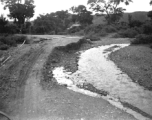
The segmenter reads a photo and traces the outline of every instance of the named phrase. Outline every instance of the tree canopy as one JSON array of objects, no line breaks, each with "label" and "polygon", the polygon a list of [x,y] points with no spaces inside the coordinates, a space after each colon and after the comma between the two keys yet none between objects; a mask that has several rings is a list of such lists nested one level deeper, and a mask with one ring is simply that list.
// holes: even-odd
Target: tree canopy
[{"label": "tree canopy", "polygon": [[75,22],[73,23],[78,22],[83,25],[88,24],[92,24],[93,17],[92,14],[91,16],[92,12],[88,11],[84,5],[80,5],[76,7],[73,6],[73,8],[72,6],[70,10],[74,13],[72,16],[72,21]]},{"label": "tree canopy", "polygon": [[68,11],[57,11],[57,12],[44,15],[40,15],[35,21],[34,19],[34,28],[36,33],[41,33],[41,34],[53,32],[57,34],[58,32],[62,32],[63,31],[67,29],[65,28],[68,28],[70,23],[70,19]]},{"label": "tree canopy", "polygon": [[131,0],[88,0],[88,4],[89,4],[91,9],[96,12],[104,14],[106,14],[105,17],[108,23],[110,24],[110,23],[119,21],[119,20],[122,16],[124,11],[126,10],[124,9],[123,8],[118,6],[121,2],[123,2],[127,5],[131,2],[133,1]]},{"label": "tree canopy", "polygon": [[34,15],[34,10],[35,6],[34,5],[33,6],[34,2],[33,0],[25,0],[23,4],[22,1],[23,0],[1,0],[1,3],[2,1],[5,5],[4,9],[5,7],[5,9],[8,8],[10,13],[9,14],[8,16],[12,19],[14,19],[15,23],[18,23],[19,25],[24,24],[25,20],[25,19],[29,19],[33,17]]}]

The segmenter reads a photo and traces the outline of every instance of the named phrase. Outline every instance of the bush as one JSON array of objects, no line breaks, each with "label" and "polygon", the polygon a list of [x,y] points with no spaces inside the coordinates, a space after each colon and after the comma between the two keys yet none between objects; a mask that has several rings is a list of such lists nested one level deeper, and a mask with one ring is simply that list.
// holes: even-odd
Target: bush
[{"label": "bush", "polygon": [[[27,37],[25,36],[14,36],[11,38],[15,41],[16,41],[17,44],[21,44],[22,43],[26,40],[27,40]],[[27,41],[26,43],[28,43]]]},{"label": "bush", "polygon": [[131,41],[131,44],[148,44],[152,43],[152,35],[139,34],[141,35],[137,35],[136,38]]},{"label": "bush", "polygon": [[86,27],[84,31],[86,34],[90,33],[91,32],[95,32],[96,33],[100,32],[103,28],[103,25],[91,25],[87,27]]},{"label": "bush", "polygon": [[16,42],[13,38],[12,40],[12,36],[6,36],[8,37],[3,36],[1,38],[0,36],[0,41],[4,44],[11,46],[16,46]]},{"label": "bush", "polygon": [[17,44],[21,44],[22,43],[26,40],[25,44],[28,44],[29,42],[29,41],[26,36],[13,36],[9,35],[7,36],[8,35],[4,35],[0,37],[0,41],[1,49],[3,49],[4,50],[9,48],[9,46],[17,46]]},{"label": "bush", "polygon": [[81,27],[73,27],[69,29],[68,32],[71,33],[75,33],[80,31],[81,29]]},{"label": "bush", "polygon": [[94,36],[89,37],[85,37],[85,39],[90,39],[92,41],[99,41],[100,39],[100,37],[94,35]]},{"label": "bush", "polygon": [[142,29],[143,27],[143,33],[145,34],[149,34],[147,35],[152,34],[152,22],[148,22],[148,23],[143,24]]},{"label": "bush", "polygon": [[86,35],[84,36],[87,38],[88,38],[93,41],[100,40],[101,35],[102,37],[107,35],[109,33],[114,32],[117,30],[115,28],[111,26],[97,25],[91,25],[87,27],[84,31]]},{"label": "bush", "polygon": [[7,33],[11,34],[15,34],[20,32],[18,26],[15,24],[7,24],[6,27]]},{"label": "bush", "polygon": [[123,36],[118,33],[117,33],[113,35],[112,38],[123,38]]},{"label": "bush", "polygon": [[101,32],[97,33],[97,36],[103,37],[107,35],[108,35],[108,33],[102,30]]},{"label": "bush", "polygon": [[84,34],[84,30],[80,30],[79,32],[74,33],[74,35],[84,36],[85,32]]},{"label": "bush", "polygon": [[129,25],[131,28],[136,27],[141,27],[143,23],[141,21],[137,20],[132,20],[129,24]]},{"label": "bush", "polygon": [[102,31],[104,31],[108,33],[112,33],[117,31],[116,27],[115,27],[111,25],[107,25],[109,26],[105,26]]},{"label": "bush", "polygon": [[8,50],[9,48],[9,46],[5,44],[1,44],[0,46],[0,50]]},{"label": "bush", "polygon": [[9,22],[5,19],[7,18],[4,18],[2,15],[0,18],[0,33],[5,33],[6,31],[6,27],[5,27],[8,23]]},{"label": "bush", "polygon": [[128,29],[128,23],[124,22],[121,22],[114,25],[114,27],[118,30],[124,30]]},{"label": "bush", "polygon": [[119,32],[118,33],[121,37],[126,38],[135,38],[137,34],[138,36],[139,32],[137,30],[133,29],[127,29],[127,30]]},{"label": "bush", "polygon": [[141,27],[134,27],[133,29],[139,33],[139,34],[143,34],[143,28]]},{"label": "bush", "polygon": [[91,32],[87,34],[84,38],[86,39],[90,39],[92,41],[96,41],[100,40],[100,36],[99,35],[94,33],[95,32]]}]

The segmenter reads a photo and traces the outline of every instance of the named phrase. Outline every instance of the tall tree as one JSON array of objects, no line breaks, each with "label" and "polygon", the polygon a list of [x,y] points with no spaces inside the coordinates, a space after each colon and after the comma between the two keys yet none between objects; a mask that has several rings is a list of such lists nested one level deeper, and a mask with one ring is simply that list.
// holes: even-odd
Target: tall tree
[{"label": "tall tree", "polygon": [[79,22],[79,23],[84,25],[85,24],[92,24],[93,17],[92,14],[91,16],[92,12],[88,11],[84,5],[80,5],[76,7],[74,7],[74,6],[69,9],[74,13],[72,16],[72,21],[75,22]]},{"label": "tall tree", "polygon": [[8,16],[12,19],[14,19],[14,22],[20,25],[24,24],[26,19],[29,19],[34,16],[34,10],[35,6],[34,5],[34,1],[32,0],[25,0],[23,4],[22,1],[23,0],[0,0],[5,3],[5,7],[4,7],[5,9],[8,8],[10,13]]},{"label": "tall tree", "polygon": [[4,16],[2,14],[0,17],[0,33],[5,33],[6,31],[6,26],[8,23],[8,22]]},{"label": "tall tree", "polygon": [[107,20],[108,24],[112,24],[111,23],[119,21],[119,20],[122,16],[124,11],[126,10],[121,7],[119,7],[119,5],[122,1],[123,2],[127,5],[131,2],[133,1],[131,0],[88,0],[88,4],[89,4],[91,9],[96,12],[100,13],[105,14],[105,19]]}]

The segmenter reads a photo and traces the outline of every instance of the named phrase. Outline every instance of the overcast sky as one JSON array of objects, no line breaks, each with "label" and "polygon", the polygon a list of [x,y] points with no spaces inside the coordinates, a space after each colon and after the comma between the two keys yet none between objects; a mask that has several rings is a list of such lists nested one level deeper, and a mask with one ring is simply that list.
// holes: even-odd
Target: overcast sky
[{"label": "overcast sky", "polygon": [[[40,14],[43,14],[44,12],[44,14],[53,12],[61,10],[66,10],[73,6],[82,5],[87,5],[87,1],[89,0],[35,0],[35,6],[36,4],[35,13],[34,19],[35,18]],[[121,5],[122,6],[126,8],[126,12],[142,11],[148,11],[152,10],[152,6],[149,5],[150,0],[133,0],[133,2],[132,4],[131,2],[129,6]],[[9,12],[4,11],[2,5],[0,5],[0,14],[5,13],[3,14],[7,15],[5,14]]]}]

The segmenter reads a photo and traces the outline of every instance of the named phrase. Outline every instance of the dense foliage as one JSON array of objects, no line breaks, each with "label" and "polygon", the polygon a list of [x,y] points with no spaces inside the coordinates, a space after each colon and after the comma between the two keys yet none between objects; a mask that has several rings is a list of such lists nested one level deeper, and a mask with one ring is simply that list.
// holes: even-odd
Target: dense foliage
[{"label": "dense foliage", "polygon": [[76,22],[81,24],[82,25],[87,25],[92,24],[93,16],[92,17],[92,12],[88,11],[86,7],[84,5],[80,5],[76,7],[73,6],[73,8],[72,6],[70,10],[74,13],[72,16],[72,22],[75,23]]},{"label": "dense foliage", "polygon": [[27,43],[28,45],[29,41],[26,36],[21,36],[13,35],[9,35],[5,34],[7,35],[1,35],[0,38],[0,50],[7,50],[9,47],[14,46],[14,47],[18,45],[16,44],[20,44],[24,42],[24,40],[26,44]]},{"label": "dense foliage", "polygon": [[1,16],[0,19],[0,33],[4,33],[8,30],[6,30],[6,26],[8,23],[8,22],[5,17]]},{"label": "dense foliage", "polygon": [[5,8],[8,8],[10,13],[8,16],[12,19],[14,19],[14,22],[20,25],[24,24],[25,23],[25,19],[29,19],[34,16],[34,10],[35,6],[34,5],[33,6],[34,2],[33,0],[25,0],[24,4],[20,3],[23,1],[19,0],[4,0],[6,5],[5,4]]},{"label": "dense foliage", "polygon": [[61,32],[65,31],[68,27],[70,23],[70,16],[68,12],[69,11],[57,11],[57,12],[44,15],[40,15],[35,21],[34,19],[33,31],[34,33],[39,34],[59,34],[57,33]]}]

